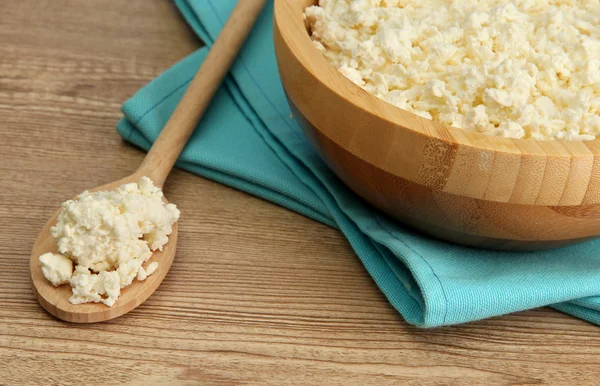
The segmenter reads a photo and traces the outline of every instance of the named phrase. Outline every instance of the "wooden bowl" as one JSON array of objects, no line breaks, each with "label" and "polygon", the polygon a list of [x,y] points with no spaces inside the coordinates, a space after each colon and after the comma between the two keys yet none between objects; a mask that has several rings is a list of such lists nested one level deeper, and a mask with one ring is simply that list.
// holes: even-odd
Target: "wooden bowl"
[{"label": "wooden bowl", "polygon": [[310,140],[333,171],[353,190],[371,204],[399,220],[432,235],[461,244],[496,249],[541,249],[574,244],[600,235],[600,141],[543,141],[494,137],[466,131],[428,120],[394,106],[368,93],[345,78],[319,53],[310,40],[303,17],[304,8],[316,2],[312,0],[275,0],[274,40],[281,79],[296,118]]}]

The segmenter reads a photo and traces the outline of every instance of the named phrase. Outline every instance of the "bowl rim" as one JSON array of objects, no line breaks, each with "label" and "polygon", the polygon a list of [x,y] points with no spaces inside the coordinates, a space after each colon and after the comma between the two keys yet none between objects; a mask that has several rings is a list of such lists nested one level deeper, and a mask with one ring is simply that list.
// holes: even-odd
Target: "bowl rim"
[{"label": "bowl rim", "polygon": [[[600,154],[600,138],[588,141],[519,139],[488,135],[454,127],[440,122],[431,120],[402,109],[366,91],[348,79],[332,66],[313,44],[307,31],[307,25],[302,16],[306,4],[316,4],[316,0],[275,0],[275,21],[283,39],[294,44],[287,44],[290,51],[301,65],[329,90],[364,112],[383,120],[399,129],[408,130],[416,134],[438,139],[448,145],[472,150],[547,158],[570,159],[575,157],[580,160],[594,158]],[[301,3],[303,12],[285,22],[277,22],[285,15],[293,15],[297,13]]]}]

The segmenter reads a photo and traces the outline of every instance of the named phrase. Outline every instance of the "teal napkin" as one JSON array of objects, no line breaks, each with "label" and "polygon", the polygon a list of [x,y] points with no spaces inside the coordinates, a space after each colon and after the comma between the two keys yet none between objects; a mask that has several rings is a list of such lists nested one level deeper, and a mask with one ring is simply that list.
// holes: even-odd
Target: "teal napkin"
[{"label": "teal napkin", "polygon": [[[181,168],[263,198],[338,229],[344,234],[369,273],[390,302],[409,323],[422,327],[431,327],[461,323],[546,305],[600,325],[600,266],[600,240],[546,252],[514,253],[471,249],[432,239],[394,222],[365,204],[333,175],[309,145],[292,117],[278,75],[272,39],[273,5],[271,1],[262,14],[229,74],[181,156],[177,165]],[[207,48],[203,48],[179,62],[133,96],[122,108],[124,116],[116,128],[124,139],[146,150],[157,137],[207,53]],[[216,38],[235,4],[235,0],[175,0],[177,7],[200,38],[209,46]]]}]

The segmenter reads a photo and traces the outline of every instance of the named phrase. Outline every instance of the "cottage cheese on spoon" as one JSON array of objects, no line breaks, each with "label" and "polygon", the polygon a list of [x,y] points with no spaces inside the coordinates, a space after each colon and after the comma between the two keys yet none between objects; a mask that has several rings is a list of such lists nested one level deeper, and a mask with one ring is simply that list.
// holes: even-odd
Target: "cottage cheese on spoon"
[{"label": "cottage cheese on spoon", "polygon": [[359,86],[392,104],[421,116],[471,131],[514,138],[533,138],[541,140],[593,140],[600,132],[600,0],[319,0],[319,6],[308,7],[305,12],[314,44],[341,73]]},{"label": "cottage cheese on spoon", "polygon": [[[60,254],[45,254],[39,257],[43,274],[54,286],[69,283],[72,288],[71,303],[101,302],[109,306],[113,305],[120,294],[120,289],[130,285],[136,277],[140,282],[156,270],[158,265],[155,261],[144,268],[143,264],[152,256],[153,251],[160,250],[168,241],[168,237],[172,231],[172,225],[178,220],[180,213],[174,204],[164,204],[162,190],[153,185],[152,180],[143,176],[139,183],[124,184],[113,191],[84,192],[75,199],[63,203],[55,226],[51,228],[51,234],[56,240]],[[74,271],[71,264],[76,264]]]}]

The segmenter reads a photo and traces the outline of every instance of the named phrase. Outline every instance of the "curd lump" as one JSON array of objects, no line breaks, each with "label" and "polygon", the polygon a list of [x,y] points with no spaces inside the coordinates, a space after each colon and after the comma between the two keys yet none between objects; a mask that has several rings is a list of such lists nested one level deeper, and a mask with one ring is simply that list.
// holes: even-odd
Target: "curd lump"
[{"label": "curd lump", "polygon": [[101,302],[109,306],[113,305],[120,294],[121,289],[131,284],[134,279],[143,280],[157,269],[158,265],[155,261],[145,268],[141,265],[152,256],[152,251],[161,250],[168,241],[168,237],[172,231],[172,226],[179,218],[180,212],[174,204],[165,204],[162,199],[163,193],[146,177],[142,177],[139,183],[124,184],[113,191],[89,192],[85,191],[74,200],[69,200],[63,203],[55,226],[51,227],[51,235],[55,238],[60,254],[45,253],[40,259],[43,274],[54,286],[69,283],[72,289],[71,303]]},{"label": "curd lump", "polygon": [[594,140],[600,131],[600,0],[319,0],[319,6],[307,7],[304,15],[310,25],[313,42],[331,64],[350,80],[367,91],[407,111],[460,128],[486,134],[515,138],[532,138],[540,140]]}]

